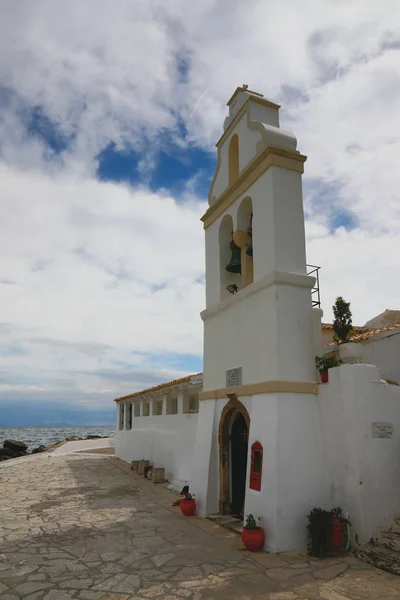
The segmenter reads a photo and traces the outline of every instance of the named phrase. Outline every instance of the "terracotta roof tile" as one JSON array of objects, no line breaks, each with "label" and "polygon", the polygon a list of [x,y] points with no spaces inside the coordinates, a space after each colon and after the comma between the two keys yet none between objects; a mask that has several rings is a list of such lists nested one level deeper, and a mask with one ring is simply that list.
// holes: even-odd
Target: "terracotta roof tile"
[{"label": "terracotta roof tile", "polygon": [[[352,329],[358,333],[362,333],[371,331],[371,328],[355,326]],[[333,332],[333,324],[329,323],[321,323],[321,329],[324,330],[332,330]]]},{"label": "terracotta roof tile", "polygon": [[372,337],[391,330],[400,329],[400,323],[395,323],[397,324],[388,325],[384,327],[376,329],[370,329],[363,333],[349,337],[349,342],[358,342],[366,340]]},{"label": "terracotta roof tile", "polygon": [[203,373],[199,373],[173,380],[169,382],[165,383],[149,388],[121,397],[115,398],[114,401],[117,402],[137,397],[146,394],[158,391],[165,388],[187,382],[189,382],[191,377],[202,374]]}]

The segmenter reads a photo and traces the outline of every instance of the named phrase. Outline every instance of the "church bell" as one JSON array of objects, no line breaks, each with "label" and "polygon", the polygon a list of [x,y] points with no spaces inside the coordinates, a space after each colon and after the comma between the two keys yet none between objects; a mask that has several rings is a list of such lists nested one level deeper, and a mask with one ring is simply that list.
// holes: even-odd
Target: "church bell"
[{"label": "church bell", "polygon": [[230,243],[231,253],[232,251],[230,263],[226,267],[227,271],[232,273],[239,274],[241,273],[241,249],[235,244],[233,240]]}]

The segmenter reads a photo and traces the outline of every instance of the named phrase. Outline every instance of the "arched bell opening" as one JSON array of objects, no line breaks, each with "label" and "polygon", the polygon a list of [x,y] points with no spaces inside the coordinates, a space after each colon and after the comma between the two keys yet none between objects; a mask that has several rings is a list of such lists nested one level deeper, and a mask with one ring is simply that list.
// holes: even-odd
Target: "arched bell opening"
[{"label": "arched bell opening", "polygon": [[222,301],[232,294],[236,293],[241,287],[241,250],[233,243],[233,221],[231,215],[225,215],[221,222],[219,232],[220,269],[220,283],[221,291],[220,296]]},{"label": "arched bell opening", "polygon": [[252,227],[253,217],[253,207],[251,197],[245,197],[242,201],[238,209],[237,216],[237,230],[241,233],[240,238],[242,242],[241,247],[242,277],[242,287],[245,287],[254,281],[254,260],[253,237]]},{"label": "arched bell opening", "polygon": [[220,474],[220,514],[228,514],[243,515],[245,497],[249,431],[250,425],[250,418],[245,406],[233,396],[224,409],[221,416],[219,430]]}]

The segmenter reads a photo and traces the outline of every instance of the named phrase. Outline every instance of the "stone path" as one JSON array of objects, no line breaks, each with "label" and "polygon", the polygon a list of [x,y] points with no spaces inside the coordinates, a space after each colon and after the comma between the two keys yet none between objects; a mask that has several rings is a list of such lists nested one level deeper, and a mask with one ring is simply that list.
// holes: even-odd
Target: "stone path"
[{"label": "stone path", "polygon": [[181,516],[179,509],[170,506],[176,496],[163,486],[157,486],[133,473],[119,460],[107,455],[84,455],[79,453],[66,456],[40,456],[13,464],[9,461],[0,466],[0,600],[68,600],[72,599],[87,600],[183,600],[234,599],[243,600],[353,600],[400,599],[400,578],[377,570],[351,556],[338,560],[309,560],[307,556],[254,554],[239,550],[241,538],[210,521]]}]

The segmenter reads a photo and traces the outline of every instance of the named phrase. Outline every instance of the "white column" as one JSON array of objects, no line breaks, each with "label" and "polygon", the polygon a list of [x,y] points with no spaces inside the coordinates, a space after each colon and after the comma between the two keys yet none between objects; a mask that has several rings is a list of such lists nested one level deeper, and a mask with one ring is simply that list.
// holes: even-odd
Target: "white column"
[{"label": "white column", "polygon": [[184,401],[187,397],[188,392],[187,388],[184,388],[179,390],[178,395],[177,408],[178,414],[182,414],[184,411]]}]

